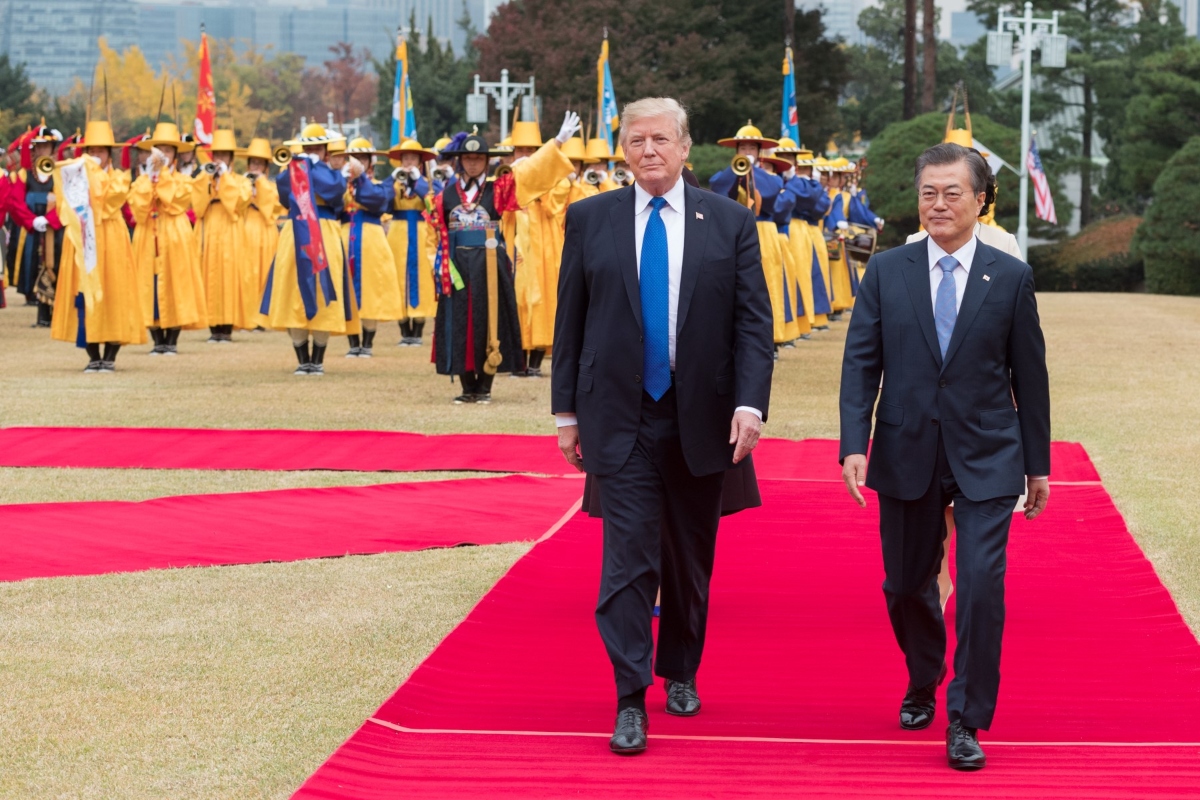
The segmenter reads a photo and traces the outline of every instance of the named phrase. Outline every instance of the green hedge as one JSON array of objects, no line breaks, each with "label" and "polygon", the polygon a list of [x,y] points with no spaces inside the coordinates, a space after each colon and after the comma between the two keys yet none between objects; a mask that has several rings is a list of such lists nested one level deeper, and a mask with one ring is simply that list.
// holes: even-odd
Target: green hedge
[{"label": "green hedge", "polygon": [[1200,295],[1200,226],[1197,222],[1197,208],[1200,204],[1200,135],[1190,139],[1167,163],[1154,184],[1154,198],[1134,239],[1133,249],[1145,261],[1146,291],[1165,294]]},{"label": "green hedge", "polygon": [[1139,217],[1126,215],[1099,220],[1064,242],[1029,247],[1028,262],[1033,270],[1037,289],[1041,291],[1121,292],[1142,291],[1144,281],[1142,258],[1131,252],[1131,241],[1141,222]]}]

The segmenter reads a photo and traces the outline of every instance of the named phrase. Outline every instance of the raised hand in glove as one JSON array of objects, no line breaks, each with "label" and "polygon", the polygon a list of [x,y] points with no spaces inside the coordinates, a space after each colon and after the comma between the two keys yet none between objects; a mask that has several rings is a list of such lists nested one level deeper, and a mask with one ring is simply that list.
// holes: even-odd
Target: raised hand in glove
[{"label": "raised hand in glove", "polygon": [[346,167],[346,176],[349,180],[354,181],[364,174],[365,169],[362,163],[358,159],[352,158],[348,160]]},{"label": "raised hand in glove", "polygon": [[567,111],[560,130],[555,138],[560,144],[564,144],[577,132],[581,130],[580,118],[578,114],[572,111]]},{"label": "raised hand in glove", "polygon": [[45,216],[37,216],[33,221],[32,225],[35,232],[43,233],[48,229],[48,222]]}]

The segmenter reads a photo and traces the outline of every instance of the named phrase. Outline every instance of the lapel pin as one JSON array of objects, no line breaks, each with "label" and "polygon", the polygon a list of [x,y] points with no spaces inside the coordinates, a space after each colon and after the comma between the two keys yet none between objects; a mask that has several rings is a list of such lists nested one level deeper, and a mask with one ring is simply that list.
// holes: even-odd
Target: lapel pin
[{"label": "lapel pin", "polygon": [[985,274],[981,278],[985,281],[990,281],[990,276]]},{"label": "lapel pin", "polygon": [[705,219],[704,218],[703,214],[697,211],[698,212],[695,213],[696,219],[701,220]]}]

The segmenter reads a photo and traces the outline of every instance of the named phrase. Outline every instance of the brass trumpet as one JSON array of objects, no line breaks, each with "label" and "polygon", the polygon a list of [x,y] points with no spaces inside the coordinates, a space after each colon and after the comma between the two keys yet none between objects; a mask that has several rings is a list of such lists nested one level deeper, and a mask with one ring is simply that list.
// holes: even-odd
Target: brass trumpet
[{"label": "brass trumpet", "polygon": [[287,166],[292,158],[292,152],[287,146],[280,146],[273,151],[272,156],[272,162],[278,167],[282,168]]},{"label": "brass trumpet", "polygon": [[613,172],[612,177],[615,183],[622,185],[626,184],[631,176],[627,170],[620,168],[616,168]]},{"label": "brass trumpet", "polygon": [[216,161],[205,163],[202,168],[204,172],[211,176],[217,175],[219,168]]},{"label": "brass trumpet", "polygon": [[53,157],[44,155],[37,158],[34,162],[34,169],[37,174],[44,178],[48,177],[53,174],[55,167],[55,161]]},{"label": "brass trumpet", "polygon": [[601,176],[596,170],[587,170],[584,174],[584,179],[587,184],[594,186],[600,185],[601,180]]},{"label": "brass trumpet", "polygon": [[494,178],[498,179],[510,174],[513,172],[512,167],[509,165],[502,164],[495,169]]},{"label": "brass trumpet", "polygon": [[743,177],[751,173],[753,165],[752,161],[745,155],[739,154],[733,157],[731,164],[731,168],[734,174],[739,177]]}]

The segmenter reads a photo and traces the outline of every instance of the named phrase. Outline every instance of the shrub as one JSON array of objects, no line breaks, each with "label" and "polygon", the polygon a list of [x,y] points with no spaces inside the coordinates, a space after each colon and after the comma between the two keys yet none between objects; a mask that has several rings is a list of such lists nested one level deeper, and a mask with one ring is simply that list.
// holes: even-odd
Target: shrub
[{"label": "shrub", "polygon": [[1146,290],[1150,292],[1166,294],[1200,295],[1200,225],[1196,210],[1200,205],[1200,135],[1190,139],[1168,162],[1154,184],[1154,198],[1134,237],[1133,248],[1145,263]]},{"label": "shrub", "polygon": [[1029,247],[1028,262],[1033,268],[1037,290],[1044,291],[1132,292],[1141,290],[1144,278],[1141,258],[1131,252],[1131,242],[1142,219],[1128,214],[1099,220],[1065,241],[1047,245]]}]

